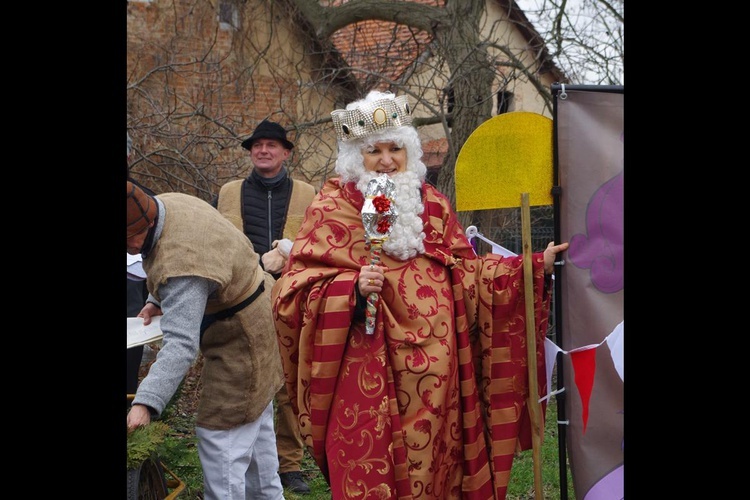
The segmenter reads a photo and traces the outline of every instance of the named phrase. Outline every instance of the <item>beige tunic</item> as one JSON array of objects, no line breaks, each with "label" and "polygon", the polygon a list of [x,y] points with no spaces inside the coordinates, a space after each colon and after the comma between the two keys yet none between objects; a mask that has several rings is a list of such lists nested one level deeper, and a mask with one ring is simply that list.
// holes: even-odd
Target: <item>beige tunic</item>
[{"label": "beige tunic", "polygon": [[275,280],[258,266],[258,257],[248,239],[208,203],[195,197],[179,193],[166,193],[159,196],[166,210],[163,233],[143,264],[148,277],[149,292],[160,301],[159,287],[171,277],[182,276],[199,276],[219,283],[219,287],[207,302],[206,315],[235,306],[256,291],[261,282],[265,282],[265,290],[252,303],[229,318],[215,321],[205,332],[200,345],[204,360],[202,379],[203,388],[198,408],[197,425],[211,429],[229,429],[256,420],[283,384],[283,375],[271,311],[270,294]]}]

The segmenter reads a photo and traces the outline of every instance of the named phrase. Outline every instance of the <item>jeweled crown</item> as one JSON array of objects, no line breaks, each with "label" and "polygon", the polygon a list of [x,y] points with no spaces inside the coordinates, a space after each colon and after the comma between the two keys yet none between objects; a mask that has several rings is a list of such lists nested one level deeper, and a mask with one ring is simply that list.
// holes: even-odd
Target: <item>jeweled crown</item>
[{"label": "jeweled crown", "polygon": [[338,140],[345,141],[363,138],[377,132],[406,125],[411,125],[412,121],[411,109],[406,96],[397,96],[399,97],[381,99],[368,103],[364,103],[358,107],[350,110],[342,109],[331,111],[332,119]]}]

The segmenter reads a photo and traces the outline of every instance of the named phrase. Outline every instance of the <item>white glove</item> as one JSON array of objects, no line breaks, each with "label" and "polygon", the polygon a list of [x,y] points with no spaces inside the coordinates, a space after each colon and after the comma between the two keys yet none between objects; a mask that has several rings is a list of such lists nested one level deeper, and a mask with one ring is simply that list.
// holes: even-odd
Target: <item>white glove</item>
[{"label": "white glove", "polygon": [[285,238],[283,239],[274,241],[272,244],[272,248],[278,248],[279,251],[284,258],[287,259],[294,243],[290,240]]}]

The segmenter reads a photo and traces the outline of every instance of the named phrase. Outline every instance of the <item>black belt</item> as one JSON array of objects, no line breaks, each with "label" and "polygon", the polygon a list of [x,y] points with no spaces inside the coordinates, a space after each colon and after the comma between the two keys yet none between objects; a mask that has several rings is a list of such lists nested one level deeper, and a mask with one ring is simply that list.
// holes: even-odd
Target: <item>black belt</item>
[{"label": "black belt", "polygon": [[206,329],[217,320],[223,320],[231,317],[235,314],[251,304],[264,290],[264,283],[262,280],[256,291],[244,300],[234,306],[216,313],[204,315],[200,330],[201,338]]},{"label": "black belt", "polygon": [[236,305],[227,309],[218,312],[213,314],[216,320],[221,320],[226,319],[232,316],[238,312],[252,303],[264,290],[264,283],[262,280],[260,284],[254,293],[244,300]]}]

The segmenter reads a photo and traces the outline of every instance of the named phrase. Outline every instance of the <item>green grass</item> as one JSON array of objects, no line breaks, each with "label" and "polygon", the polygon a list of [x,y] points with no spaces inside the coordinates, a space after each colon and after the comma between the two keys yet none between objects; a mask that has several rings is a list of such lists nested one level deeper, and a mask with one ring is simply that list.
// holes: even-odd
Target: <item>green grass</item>
[{"label": "green grass", "polygon": [[189,414],[179,411],[179,407],[176,403],[181,395],[180,389],[166,409],[161,419],[171,427],[172,431],[166,439],[160,457],[161,462],[181,481],[185,484],[185,489],[179,493],[177,498],[181,500],[194,499],[203,499],[203,475],[198,455],[197,438],[195,434],[195,413]]},{"label": "green grass", "polygon": [[[541,452],[542,467],[541,465],[542,495],[545,500],[560,500],[562,497],[560,489],[559,471],[557,410],[556,399],[552,396],[546,410],[545,429]],[[533,500],[535,496],[535,487],[533,456],[533,450],[527,450],[517,454],[513,462],[506,500]],[[567,499],[575,500],[572,478],[570,474],[570,468],[566,466],[567,480]]]},{"label": "green grass", "polygon": [[[195,398],[196,391],[187,382],[180,389],[168,406],[160,420],[169,425],[171,429],[160,452],[160,458],[163,464],[186,485],[184,490],[178,494],[177,500],[203,500],[202,474],[197,449],[197,439],[194,432],[195,422],[194,401],[184,402]],[[557,414],[556,399],[552,397],[546,411],[545,434],[541,449],[542,462],[541,475],[543,490],[543,499],[548,500],[561,500],[559,475]],[[534,500],[534,477],[533,450],[527,450],[517,454],[514,460],[506,500]],[[331,500],[328,486],[313,459],[306,450],[302,466],[302,472],[311,489],[311,494],[304,496],[285,491],[285,500]],[[566,466],[567,478],[568,500],[575,500],[570,469]]]}]

